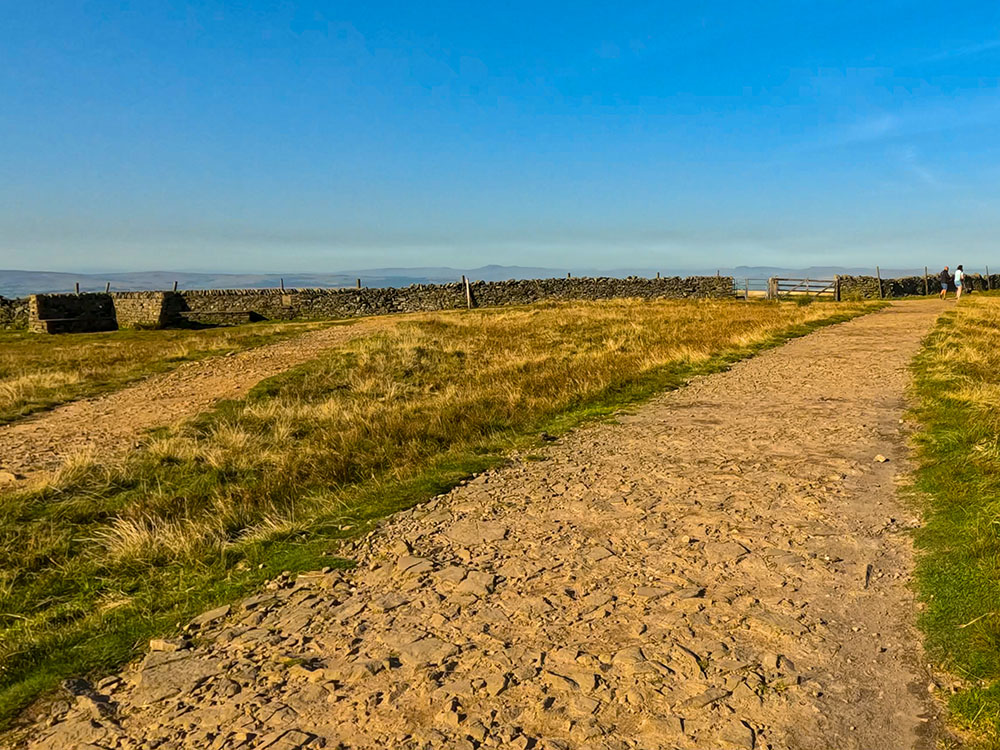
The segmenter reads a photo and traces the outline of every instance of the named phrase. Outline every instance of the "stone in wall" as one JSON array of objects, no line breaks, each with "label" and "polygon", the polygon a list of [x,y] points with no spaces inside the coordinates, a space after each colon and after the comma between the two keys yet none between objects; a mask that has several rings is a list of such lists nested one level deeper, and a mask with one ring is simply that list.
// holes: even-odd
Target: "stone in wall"
[{"label": "stone in wall", "polygon": [[28,298],[22,298],[10,299],[0,296],[0,329],[7,329],[14,330],[27,328],[28,324]]}]

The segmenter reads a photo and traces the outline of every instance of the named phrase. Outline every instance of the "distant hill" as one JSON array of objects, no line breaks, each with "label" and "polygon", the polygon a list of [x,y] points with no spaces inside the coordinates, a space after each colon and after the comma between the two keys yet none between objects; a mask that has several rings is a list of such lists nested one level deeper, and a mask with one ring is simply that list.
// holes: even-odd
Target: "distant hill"
[{"label": "distant hill", "polygon": [[[445,267],[386,268],[311,274],[258,274],[190,273],[165,271],[94,274],[15,270],[0,270],[0,296],[11,298],[35,293],[72,292],[78,282],[82,291],[103,291],[110,281],[112,291],[145,290],[169,290],[177,281],[179,289],[276,288],[283,281],[287,288],[331,288],[354,287],[360,277],[363,287],[397,287],[426,283],[443,283],[459,281],[463,275],[473,280],[495,281],[513,279],[564,277],[569,270],[575,276],[656,276],[657,269],[629,268],[606,270],[487,265],[471,269],[457,269]],[[661,268],[663,275],[719,274],[738,278],[763,279],[774,275],[818,278],[829,277],[835,274],[874,274],[874,268],[817,267],[798,269],[763,266],[740,266],[679,273]],[[883,278],[923,273],[922,269],[882,269]]]},{"label": "distant hill", "polygon": [[353,287],[359,278],[365,287],[395,287],[426,283],[443,283],[459,281],[463,275],[475,280],[501,280],[517,278],[542,278],[565,275],[566,271],[558,269],[490,265],[466,270],[443,267],[411,268],[387,268],[312,274],[256,274],[192,273],[165,271],[93,274],[18,270],[0,270],[0,296],[19,297],[34,293],[72,292],[78,282],[82,291],[103,291],[110,281],[112,291],[143,290],[170,290],[176,280],[180,289],[275,288],[283,282],[287,288],[330,288]]}]

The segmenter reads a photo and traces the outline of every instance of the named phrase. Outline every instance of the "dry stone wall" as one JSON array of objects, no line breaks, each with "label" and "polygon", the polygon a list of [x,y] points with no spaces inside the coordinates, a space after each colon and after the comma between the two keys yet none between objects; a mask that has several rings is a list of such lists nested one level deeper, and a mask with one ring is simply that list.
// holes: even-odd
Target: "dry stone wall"
[{"label": "dry stone wall", "polygon": [[[465,285],[460,283],[412,286],[402,288],[226,290],[196,290],[177,292],[118,292],[107,294],[33,295],[28,302],[31,330],[54,332],[113,329],[117,327],[158,327],[187,323],[213,324],[254,320],[324,319],[463,308],[467,305]],[[469,286],[474,305],[485,307],[526,304],[547,300],[597,300],[617,298],[727,298],[733,295],[733,278],[712,276],[680,278],[580,278],[475,282]]]},{"label": "dry stone wall", "polygon": [[[839,277],[841,298],[845,300],[858,299],[879,299],[879,280],[872,276],[848,276],[844,275]],[[894,298],[910,296],[923,296],[925,292],[925,279],[922,275],[881,280],[882,298]],[[983,291],[989,289],[1000,289],[1000,275],[992,273],[989,277],[979,274],[967,274],[964,278],[966,287],[974,291]],[[927,276],[927,294],[932,295],[939,294],[940,288],[937,273]]]},{"label": "dry stone wall", "polygon": [[[196,320],[200,314],[252,313],[268,319],[316,318],[334,318],[463,308],[467,305],[464,285],[460,283],[415,285],[399,288],[254,290],[204,290],[179,292],[185,317]],[[471,282],[470,287],[474,305],[484,307],[526,304],[546,300],[571,299],[594,300],[617,298],[727,298],[733,295],[733,278],[703,277],[646,279],[633,277],[625,279],[595,278],[520,280],[493,282]]]},{"label": "dry stone wall", "polygon": [[170,292],[116,292],[111,295],[117,322],[118,328],[159,328],[170,324],[176,320],[179,307],[175,294]]}]

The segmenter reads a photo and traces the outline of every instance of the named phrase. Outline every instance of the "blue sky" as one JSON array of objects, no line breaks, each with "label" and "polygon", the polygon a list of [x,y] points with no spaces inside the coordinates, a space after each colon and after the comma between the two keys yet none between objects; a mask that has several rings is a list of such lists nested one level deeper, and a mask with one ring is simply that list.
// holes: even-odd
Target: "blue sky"
[{"label": "blue sky", "polygon": [[386,266],[513,264],[606,268],[629,266],[677,270],[741,264],[910,266],[1000,263],[1000,96],[1000,5],[992,2],[469,3],[465,2],[88,2],[0,0],[0,268],[95,270],[329,271]]}]

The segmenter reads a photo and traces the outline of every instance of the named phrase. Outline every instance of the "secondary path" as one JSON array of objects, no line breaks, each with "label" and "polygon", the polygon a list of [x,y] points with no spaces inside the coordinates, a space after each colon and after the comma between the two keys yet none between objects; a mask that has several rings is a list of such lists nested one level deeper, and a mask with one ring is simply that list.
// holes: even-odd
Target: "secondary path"
[{"label": "secondary path", "polygon": [[53,707],[47,728],[35,730],[30,748],[133,748],[231,750],[474,748],[913,750],[932,749],[935,714],[914,626],[915,602],[907,584],[913,561],[907,530],[918,520],[896,493],[895,478],[907,463],[901,428],[908,363],[943,306],[915,302],[819,331],[662,397],[613,424],[582,428],[545,451],[546,461],[519,461],[392,520],[353,550],[361,563],[354,573],[321,572],[273,582],[265,593],[198,619],[189,649],[153,651],[141,664],[94,687],[76,685],[80,698]]},{"label": "secondary path", "polygon": [[226,356],[216,356],[184,364],[169,372],[152,376],[110,394],[69,403],[47,412],[0,427],[0,473],[8,473],[30,478],[56,469],[69,458],[81,453],[92,452],[103,460],[126,453],[145,431],[197,415],[221,400],[244,397],[247,391],[262,380],[316,357],[324,351],[357,336],[368,334],[386,325],[383,319],[370,319],[343,326],[334,326]]}]

